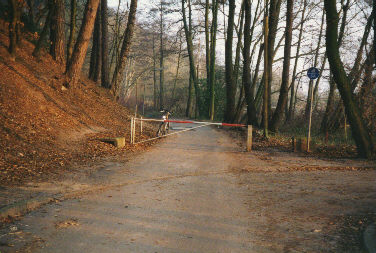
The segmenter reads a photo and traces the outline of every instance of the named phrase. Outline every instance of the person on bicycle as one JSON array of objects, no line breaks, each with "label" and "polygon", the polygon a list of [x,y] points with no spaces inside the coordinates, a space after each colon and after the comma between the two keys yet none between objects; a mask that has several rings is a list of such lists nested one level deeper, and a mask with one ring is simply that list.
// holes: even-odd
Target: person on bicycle
[{"label": "person on bicycle", "polygon": [[169,122],[165,122],[169,119],[169,117],[172,113],[166,109],[161,109],[160,112],[163,113],[162,118],[165,121],[161,122],[161,123],[157,132],[157,137],[165,135],[168,133],[170,125]]}]

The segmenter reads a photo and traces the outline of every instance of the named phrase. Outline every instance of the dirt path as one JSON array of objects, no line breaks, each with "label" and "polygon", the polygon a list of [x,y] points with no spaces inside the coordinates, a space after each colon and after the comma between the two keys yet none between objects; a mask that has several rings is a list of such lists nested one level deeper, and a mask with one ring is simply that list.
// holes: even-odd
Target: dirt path
[{"label": "dirt path", "polygon": [[114,185],[102,192],[82,196],[78,198],[48,205],[37,211],[31,212],[22,219],[0,231],[0,252],[226,252],[324,252],[343,251],[354,252],[361,251],[357,241],[351,241],[353,233],[357,237],[357,231],[346,230],[345,217],[355,217],[355,222],[367,222],[361,219],[376,215],[376,170],[312,170],[313,167],[370,167],[368,163],[361,161],[332,161],[294,156],[288,153],[255,151],[248,154],[228,136],[221,131],[205,127],[167,139],[149,151],[124,164],[113,164],[104,169],[114,172],[107,175],[109,184]]}]

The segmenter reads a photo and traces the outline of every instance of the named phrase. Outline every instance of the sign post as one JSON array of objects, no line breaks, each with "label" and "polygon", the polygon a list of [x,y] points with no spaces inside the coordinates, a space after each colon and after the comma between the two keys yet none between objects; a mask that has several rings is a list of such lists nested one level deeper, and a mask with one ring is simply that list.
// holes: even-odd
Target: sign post
[{"label": "sign post", "polygon": [[[307,146],[307,152],[311,151],[310,150],[310,144],[311,132],[312,114],[313,96],[313,88],[312,86],[310,97],[311,95],[310,104],[309,121],[308,129]],[[312,67],[308,69],[307,74],[310,80],[314,80],[318,78],[320,74],[320,72],[317,68],[313,67]]]}]

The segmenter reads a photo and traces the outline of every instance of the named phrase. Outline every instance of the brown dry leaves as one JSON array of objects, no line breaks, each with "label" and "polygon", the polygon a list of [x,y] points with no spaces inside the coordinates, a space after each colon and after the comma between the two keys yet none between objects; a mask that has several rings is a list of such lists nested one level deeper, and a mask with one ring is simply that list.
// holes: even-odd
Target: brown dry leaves
[{"label": "brown dry leaves", "polygon": [[[36,60],[31,54],[34,47],[30,42],[24,40],[18,52],[16,61],[9,61],[9,55],[7,51],[8,39],[4,26],[0,30],[0,150],[0,185],[20,184],[32,180],[44,180],[51,177],[60,177],[62,173],[72,170],[72,166],[87,165],[96,162],[100,158],[111,156],[125,157],[125,151],[147,148],[151,143],[134,147],[128,144],[125,148],[118,149],[111,145],[99,141],[98,138],[124,136],[129,141],[130,114],[126,109],[115,102],[108,91],[83,78],[79,89],[62,91],[62,85],[64,68],[54,62],[46,52],[40,60]],[[144,129],[144,138],[154,135],[154,130],[146,123]]]}]

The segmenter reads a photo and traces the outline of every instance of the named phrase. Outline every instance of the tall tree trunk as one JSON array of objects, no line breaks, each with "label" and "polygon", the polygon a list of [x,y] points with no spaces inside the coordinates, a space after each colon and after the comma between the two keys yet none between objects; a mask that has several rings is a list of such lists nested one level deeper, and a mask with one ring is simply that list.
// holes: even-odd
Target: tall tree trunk
[{"label": "tall tree trunk", "polygon": [[101,46],[101,55],[102,53],[101,62],[101,86],[108,89],[112,86],[110,86],[109,76],[108,51],[108,27],[107,0],[101,0],[101,39],[102,37]]},{"label": "tall tree trunk", "polygon": [[279,21],[280,9],[282,0],[271,0],[270,3],[268,33],[268,80],[267,78],[268,84],[267,86],[268,90],[268,110],[269,112],[268,117],[271,117],[271,88],[273,77],[273,64],[275,52],[275,43],[277,32],[278,25]]},{"label": "tall tree trunk", "polygon": [[211,120],[214,120],[215,112],[215,59],[216,41],[217,27],[218,11],[218,7],[219,5],[218,0],[213,0],[212,3],[212,19],[211,36],[210,53],[210,57],[209,64],[210,62],[209,71],[209,76],[210,96],[209,115]]},{"label": "tall tree trunk", "polygon": [[35,20],[34,8],[34,4],[33,6],[34,1],[30,0],[25,1],[27,2],[28,7],[29,11],[28,20],[28,27],[31,32],[35,32],[36,28],[35,22],[34,18]]},{"label": "tall tree trunk", "polygon": [[265,138],[268,138],[268,131],[269,105],[269,87],[268,89],[269,83],[269,71],[270,71],[268,62],[269,56],[268,57],[269,51],[269,47],[268,43],[269,39],[268,37],[269,31],[269,25],[268,0],[265,1],[264,11],[265,15],[264,20],[264,69],[263,82],[264,86],[263,93],[263,115],[262,119],[263,131],[264,129],[263,134]]},{"label": "tall tree trunk", "polygon": [[233,38],[234,22],[235,10],[236,6],[235,4],[235,0],[229,0],[229,9],[227,29],[227,38],[225,44],[225,69],[226,91],[226,103],[224,119],[225,122],[232,122],[235,114],[235,104],[236,88],[234,80],[233,71],[232,52]]},{"label": "tall tree trunk", "polygon": [[292,34],[293,14],[294,0],[287,0],[287,15],[286,19],[285,38],[284,57],[282,77],[282,82],[280,90],[280,93],[276,109],[273,115],[271,122],[270,129],[275,132],[278,131],[279,126],[282,121],[283,113],[287,103],[288,98],[289,80],[290,66],[291,48],[292,38]]},{"label": "tall tree trunk", "polygon": [[289,111],[287,117],[287,121],[289,121],[293,120],[295,112],[294,109],[294,100],[296,95],[295,92],[295,82],[297,78],[296,74],[297,70],[298,63],[301,45],[302,38],[304,25],[305,23],[305,15],[308,3],[308,0],[304,0],[303,6],[302,15],[300,23],[300,27],[298,41],[294,66],[290,88],[291,89],[290,102]]},{"label": "tall tree trunk", "polygon": [[12,59],[15,60],[17,47],[17,27],[19,22],[20,22],[18,18],[19,16],[19,11],[20,13],[19,7],[17,3],[17,0],[8,0],[8,1],[10,8],[10,13],[9,32],[9,45],[8,50],[10,54]]},{"label": "tall tree trunk", "polygon": [[160,86],[159,99],[160,107],[163,108],[164,106],[164,50],[163,45],[164,47],[163,36],[164,29],[163,24],[163,2],[164,1],[160,0],[160,77]]},{"label": "tall tree trunk", "polygon": [[336,0],[324,0],[327,19],[326,41],[327,53],[330,66],[333,76],[343,100],[347,117],[350,123],[353,137],[357,146],[358,153],[360,157],[370,158],[374,155],[375,149],[374,137],[365,124],[363,120],[358,106],[351,90],[351,83],[344,69],[343,64],[340,58],[338,42],[338,15],[336,5]]},{"label": "tall tree trunk", "polygon": [[131,0],[130,9],[129,16],[128,14],[128,19],[127,28],[126,28],[120,55],[119,63],[116,65],[111,84],[111,88],[114,95],[117,100],[119,96],[120,86],[122,79],[123,72],[129,52],[132,39],[133,35],[136,17],[137,4],[137,0]]},{"label": "tall tree trunk", "polygon": [[95,57],[96,58],[95,63],[93,75],[93,81],[98,84],[100,84],[101,78],[102,55],[102,43],[103,45],[102,36],[102,32],[101,25],[102,27],[101,16],[101,12],[102,4],[100,3],[97,10],[96,19],[96,23],[94,29],[97,29],[97,36],[94,41],[94,37],[93,40],[96,44],[96,48]]},{"label": "tall tree trunk", "polygon": [[251,37],[251,31],[250,27],[251,23],[251,6],[252,8],[251,0],[244,0],[244,10],[245,14],[244,27],[244,36],[243,59],[243,77],[242,79],[245,96],[246,101],[247,105],[247,115],[248,117],[247,124],[257,126],[256,108],[254,102],[254,90],[252,87],[251,73],[250,64],[251,59],[250,56],[250,46],[252,38]]},{"label": "tall tree trunk", "polygon": [[188,96],[186,110],[186,117],[190,118],[192,113],[192,108],[193,92],[193,88],[194,88],[192,84],[192,78],[190,74],[189,79]]},{"label": "tall tree trunk", "polygon": [[96,16],[95,21],[94,30],[92,40],[92,46],[90,62],[89,75],[89,79],[94,80],[92,81],[96,82],[100,79],[101,65],[101,55],[102,57],[101,50],[102,52],[101,43],[101,14],[100,16],[101,10],[101,2],[98,7]]},{"label": "tall tree trunk", "polygon": [[74,40],[75,35],[76,31],[76,27],[77,11],[77,0],[71,0],[70,3],[71,10],[70,13],[70,32],[67,47],[67,63],[68,63],[72,53],[73,52]]},{"label": "tall tree trunk", "polygon": [[[361,61],[363,58],[363,52],[365,45],[366,47],[367,42],[370,32],[372,24],[374,10],[368,19],[365,27],[360,45],[352,68],[348,76],[351,83],[352,93],[354,91],[360,79],[362,70],[360,67]],[[344,108],[342,102],[340,100],[335,109],[327,110],[325,111],[333,113],[330,115],[324,115],[323,120],[321,124],[321,132],[325,133],[330,130],[332,131],[336,130],[340,126],[340,122],[343,117]],[[343,7],[343,14],[342,21],[338,43],[337,43],[340,48],[343,40],[345,29],[346,18],[348,9],[349,1]],[[334,108],[334,101],[330,103]]]},{"label": "tall tree trunk", "polygon": [[65,63],[65,25],[65,15],[64,0],[49,0],[50,4],[49,8],[51,8],[52,14],[50,28],[50,38],[51,44],[50,49],[50,53],[55,61],[61,64]]},{"label": "tall tree trunk", "polygon": [[195,92],[196,98],[196,108],[197,112],[201,107],[202,109],[199,93],[198,81],[196,73],[195,62],[194,58],[193,49],[192,35],[190,30],[188,26],[186,14],[185,9],[185,0],[182,0],[182,6],[183,24],[186,38],[187,48],[189,58],[190,74],[196,93]]},{"label": "tall tree trunk", "polygon": [[174,84],[171,97],[171,103],[170,108],[175,105],[175,94],[177,82],[179,75],[180,64],[182,48],[182,42],[181,35],[180,33],[179,40],[179,48],[177,61],[177,65],[176,72],[174,80]]},{"label": "tall tree trunk", "polygon": [[93,29],[96,14],[99,3],[99,0],[88,0],[88,1],[85,7],[84,15],[82,23],[78,37],[69,63],[66,70],[66,79],[65,84],[67,87],[71,87],[75,88],[79,80],[81,71],[85,58],[87,49]]},{"label": "tall tree trunk", "polygon": [[[207,88],[209,91],[209,117],[211,118],[212,113],[213,115],[212,108],[212,103],[211,99],[212,95],[211,93],[210,78],[210,51],[211,53],[210,46],[210,34],[211,36],[209,29],[209,10],[210,4],[209,0],[205,0],[205,19],[204,23],[205,27],[204,31],[205,31],[205,53],[206,65],[206,78]],[[214,99],[213,101],[213,111],[214,109]],[[215,4],[216,0],[214,0]]]},{"label": "tall tree trunk", "polygon": [[157,93],[157,86],[156,69],[156,59],[155,40],[155,36],[153,32],[153,38],[152,42],[153,48],[153,85],[154,89],[153,87],[154,110],[157,110],[158,105],[157,98],[158,94]]},{"label": "tall tree trunk", "polygon": [[41,50],[43,43],[46,39],[49,32],[50,23],[51,17],[51,11],[49,10],[47,15],[45,21],[43,28],[39,36],[39,38],[33,51],[32,55],[38,59],[39,59]]}]

